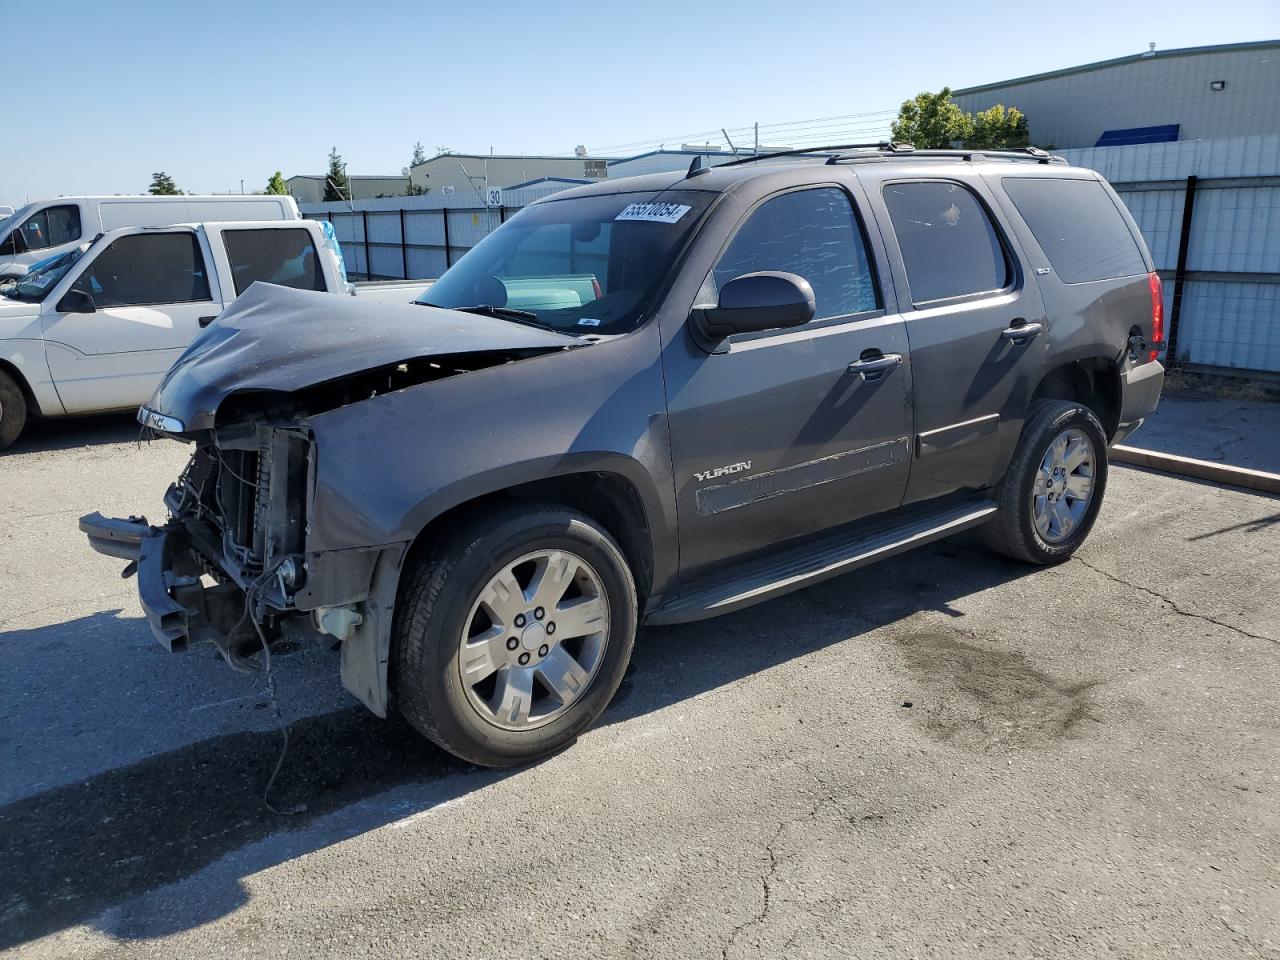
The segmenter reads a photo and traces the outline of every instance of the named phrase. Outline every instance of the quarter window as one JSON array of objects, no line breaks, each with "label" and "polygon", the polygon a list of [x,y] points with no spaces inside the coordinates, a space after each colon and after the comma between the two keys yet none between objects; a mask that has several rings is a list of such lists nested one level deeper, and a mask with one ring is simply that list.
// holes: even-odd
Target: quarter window
[{"label": "quarter window", "polygon": [[311,235],[306,229],[289,228],[285,229],[252,229],[223,231],[223,237],[234,280],[236,294],[241,295],[255,280],[304,290],[325,291],[325,283]]},{"label": "quarter window", "polygon": [[741,275],[761,271],[784,271],[806,278],[814,290],[816,302],[815,320],[876,310],[879,306],[874,278],[863,235],[847,196],[838,188],[817,188],[790,192],[768,200],[755,210],[740,228],[709,277],[716,294],[729,281]]},{"label": "quarter window", "polygon": [[1062,281],[1075,283],[1137,275],[1147,273],[1145,262],[1134,238],[1116,205],[1097,180],[1018,178],[1003,178],[1002,185]]},{"label": "quarter window", "polygon": [[209,301],[211,297],[204,259],[195,234],[185,232],[130,235],[115,240],[91,263],[75,284],[75,288],[89,294],[99,308]]},{"label": "quarter window", "polygon": [[957,183],[934,181],[892,183],[884,187],[884,197],[903,258],[912,297],[915,304],[1001,290],[1010,284],[1010,268],[998,234],[987,212],[971,191]]}]

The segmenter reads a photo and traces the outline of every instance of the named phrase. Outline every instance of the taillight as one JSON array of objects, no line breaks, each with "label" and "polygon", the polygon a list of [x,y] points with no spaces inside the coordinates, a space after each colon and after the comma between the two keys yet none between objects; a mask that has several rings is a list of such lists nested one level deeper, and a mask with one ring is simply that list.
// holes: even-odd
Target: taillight
[{"label": "taillight", "polygon": [[592,279],[592,286],[595,299],[600,299],[603,295],[601,286],[597,278],[593,276]]},{"label": "taillight", "polygon": [[1154,348],[1150,350],[1147,358],[1148,362],[1156,360],[1160,351],[1160,346],[1164,341],[1164,316],[1163,293],[1161,281],[1157,273],[1153,271],[1149,273],[1148,278],[1151,297],[1152,325],[1152,331],[1150,343]]}]

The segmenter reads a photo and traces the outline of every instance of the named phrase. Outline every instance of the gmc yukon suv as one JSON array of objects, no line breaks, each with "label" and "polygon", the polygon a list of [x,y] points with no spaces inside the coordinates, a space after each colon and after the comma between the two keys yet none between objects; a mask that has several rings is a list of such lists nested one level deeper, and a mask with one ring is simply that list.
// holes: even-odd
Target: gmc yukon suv
[{"label": "gmc yukon suv", "polygon": [[155,636],[171,649],[209,640],[238,665],[268,648],[289,620],[339,646],[343,684],[380,716],[395,708],[425,735],[466,760],[497,767],[538,759],[569,744],[598,718],[622,681],[639,623],[672,624],[734,611],[975,526],[994,550],[1036,565],[1065,561],[1089,533],[1106,492],[1108,445],[1132,432],[1156,407],[1163,379],[1161,286],[1134,221],[1100,176],[1039,152],[987,154],[837,147],[809,162],[768,158],[584,186],[530,205],[469,252],[414,304],[381,305],[258,284],[198,336],[138,416],[150,430],[195,444],[189,465],[167,493],[168,521],[82,519],[94,548],[136,563],[141,601]]}]

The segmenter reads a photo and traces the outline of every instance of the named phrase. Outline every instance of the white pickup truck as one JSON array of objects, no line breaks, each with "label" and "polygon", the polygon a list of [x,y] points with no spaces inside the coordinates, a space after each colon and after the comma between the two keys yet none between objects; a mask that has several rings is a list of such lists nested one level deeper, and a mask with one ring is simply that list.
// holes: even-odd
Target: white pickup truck
[{"label": "white pickup truck", "polygon": [[[201,330],[256,280],[307,290],[352,294],[357,289],[347,281],[339,247],[318,221],[224,222],[115,229],[34,267],[21,281],[0,287],[0,450],[14,442],[31,414],[49,417],[136,408],[146,401],[170,366]],[[425,281],[381,290],[370,298],[410,301],[427,286]]]}]

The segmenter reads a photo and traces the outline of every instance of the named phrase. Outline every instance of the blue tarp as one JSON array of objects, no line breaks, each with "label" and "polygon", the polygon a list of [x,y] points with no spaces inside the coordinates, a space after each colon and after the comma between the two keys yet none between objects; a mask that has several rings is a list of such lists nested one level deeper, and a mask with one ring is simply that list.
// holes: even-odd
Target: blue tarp
[{"label": "blue tarp", "polygon": [[1156,126],[1110,130],[1105,131],[1094,145],[1100,147],[1152,143],[1175,142],[1179,139],[1180,124],[1169,124]]}]

